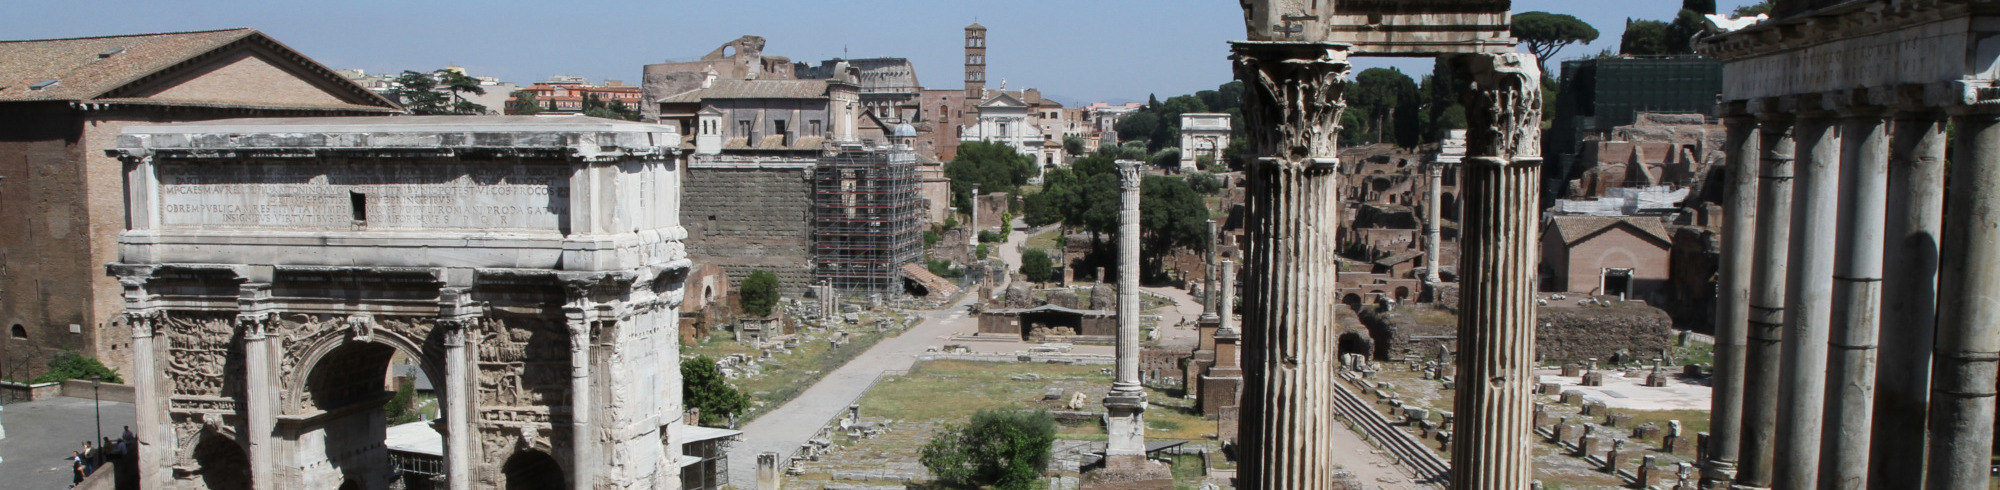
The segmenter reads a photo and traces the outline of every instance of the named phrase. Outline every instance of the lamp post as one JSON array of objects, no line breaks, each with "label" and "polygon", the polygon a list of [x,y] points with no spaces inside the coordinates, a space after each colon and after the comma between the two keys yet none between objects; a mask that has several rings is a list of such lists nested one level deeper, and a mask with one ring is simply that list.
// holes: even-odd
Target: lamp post
[{"label": "lamp post", "polygon": [[[96,437],[93,441],[93,444],[102,444],[101,404],[99,394],[99,389],[101,381],[101,375],[93,375],[92,378],[94,411],[96,431]],[[107,448],[98,445],[93,459],[97,460],[93,466],[101,466],[103,461],[103,456]]]}]

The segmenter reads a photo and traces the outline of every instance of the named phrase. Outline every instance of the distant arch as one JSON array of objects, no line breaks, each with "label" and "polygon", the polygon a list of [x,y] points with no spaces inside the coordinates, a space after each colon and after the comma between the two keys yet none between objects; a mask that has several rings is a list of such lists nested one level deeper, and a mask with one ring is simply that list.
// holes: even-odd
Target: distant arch
[{"label": "distant arch", "polygon": [[24,326],[21,324],[13,324],[10,329],[10,334],[13,338],[20,339],[27,339],[27,333]]},{"label": "distant arch", "polygon": [[1408,287],[1404,286],[1400,286],[1395,289],[1394,294],[1396,301],[1400,303],[1407,302],[1410,296],[1410,291]]}]

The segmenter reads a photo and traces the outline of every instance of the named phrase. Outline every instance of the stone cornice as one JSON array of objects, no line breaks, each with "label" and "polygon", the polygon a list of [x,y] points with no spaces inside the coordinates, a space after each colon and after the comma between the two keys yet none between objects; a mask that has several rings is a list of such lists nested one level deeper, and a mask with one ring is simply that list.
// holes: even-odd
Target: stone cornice
[{"label": "stone cornice", "polygon": [[1909,0],[1885,3],[1861,2],[1844,4],[1781,19],[1767,20],[1739,30],[1714,35],[1698,41],[1696,49],[1699,53],[1726,61],[1774,54],[1840,39],[1853,38],[1934,24],[1944,20],[1971,16],[1971,9],[1964,2],[1951,0]]}]

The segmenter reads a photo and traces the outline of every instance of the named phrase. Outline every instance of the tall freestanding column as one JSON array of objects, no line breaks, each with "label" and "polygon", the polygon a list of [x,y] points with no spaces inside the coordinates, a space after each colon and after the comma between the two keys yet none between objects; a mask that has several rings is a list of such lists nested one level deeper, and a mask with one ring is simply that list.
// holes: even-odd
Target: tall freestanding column
[{"label": "tall freestanding column", "polygon": [[1242,361],[1245,369],[1239,433],[1239,488],[1331,488],[1350,477],[1340,471],[1328,432],[1347,429],[1334,418],[1331,393],[1337,363],[1334,338],[1338,262],[1336,237],[1340,208],[1337,150],[1338,121],[1344,107],[1342,76],[1349,71],[1346,45],[1303,42],[1234,42],[1234,73],[1246,84],[1243,109],[1249,146],[1257,157],[1249,167],[1247,198],[1247,265]]},{"label": "tall freestanding column", "polygon": [[1899,485],[1922,489],[1928,441],[1926,422],[1928,418],[1932,343],[1935,332],[1939,241],[1942,228],[1946,142],[1941,112],[1920,110],[1900,112],[1895,116],[1887,194],[1887,225],[1885,241],[1881,336],[1878,356],[1869,480],[1875,488],[1893,488]]},{"label": "tall freestanding column", "polygon": [[1766,100],[1757,110],[1760,123],[1759,137],[1762,162],[1757,205],[1757,222],[1744,373],[1743,396],[1742,441],[1739,453],[1737,483],[1758,489],[1771,486],[1780,363],[1780,347],[1785,317],[1785,273],[1789,249],[1790,226],[1788,218],[1792,207],[1794,148],[1790,115],[1772,106],[1775,101]]},{"label": "tall freestanding column", "polygon": [[1838,218],[1828,362],[1824,434],[1821,452],[1821,479],[1830,488],[1857,489],[1866,487],[1875,378],[1876,349],[1886,210],[1888,143],[1883,110],[1878,107],[1856,107],[1844,113],[1841,132]]},{"label": "tall freestanding column", "polygon": [[1425,164],[1427,194],[1425,204],[1425,217],[1423,225],[1425,244],[1425,260],[1426,272],[1424,277],[1425,285],[1435,299],[1436,289],[1441,282],[1440,266],[1441,232],[1442,178],[1442,163],[1433,161]]},{"label": "tall freestanding column", "polygon": [[1798,159],[1791,218],[1792,233],[1787,271],[1785,338],[1781,350],[1783,384],[1779,385],[1775,480],[1796,488],[1816,488],[1823,423],[1829,329],[1831,318],[1832,282],[1839,182],[1840,136],[1831,113],[1817,111],[1802,113],[1796,128]]},{"label": "tall freestanding column", "polygon": [[2000,194],[1993,191],[2000,188],[2000,114],[1982,108],[1957,115],[1956,153],[1949,168],[1948,212],[1941,257],[1940,291],[1931,418],[1932,438],[1928,480],[1929,488],[1948,490],[1988,489],[1995,411],[1996,361],[2000,361],[2000,258]]},{"label": "tall freestanding column", "polygon": [[1534,351],[1539,214],[1541,76],[1533,56],[1511,53],[1459,56],[1454,62],[1472,83],[1465,96],[1469,131],[1463,188],[1465,206],[1459,271],[1460,299],[1455,415],[1462,427],[1474,428],[1455,432],[1450,486],[1455,489],[1525,489],[1530,487],[1533,463],[1531,415]]},{"label": "tall freestanding column", "polygon": [[1144,425],[1142,420],[1146,405],[1146,397],[1139,375],[1140,342],[1139,313],[1139,255],[1140,233],[1139,196],[1143,162],[1122,160],[1116,162],[1120,185],[1119,265],[1116,344],[1116,369],[1112,388],[1104,400],[1108,414],[1106,424],[1108,435],[1107,458],[1144,458]]},{"label": "tall freestanding column", "polygon": [[589,300],[578,297],[565,309],[570,337],[571,357],[571,387],[570,391],[572,472],[572,487],[578,490],[594,489],[594,469],[600,462],[596,455],[596,446],[590,414],[591,397],[590,368],[592,324],[594,320],[587,306]]},{"label": "tall freestanding column", "polygon": [[1748,115],[1740,102],[1728,108],[1725,164],[1728,177],[1725,192],[1724,217],[1718,276],[1714,358],[1715,370],[1711,380],[1712,394],[1711,426],[1703,479],[1707,484],[1732,481],[1736,472],[1743,407],[1744,348],[1747,339],[1754,230],[1758,217],[1756,213],[1758,172],[1757,166],[1758,136],[1756,120]]}]

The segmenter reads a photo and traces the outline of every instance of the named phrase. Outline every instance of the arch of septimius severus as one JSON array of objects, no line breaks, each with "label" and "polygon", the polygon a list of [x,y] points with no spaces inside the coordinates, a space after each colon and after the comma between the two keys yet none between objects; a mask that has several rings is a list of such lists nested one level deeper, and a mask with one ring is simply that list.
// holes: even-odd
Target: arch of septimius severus
[{"label": "arch of septimius severus", "polygon": [[[2000,360],[2000,175],[2000,2],[1988,0],[1776,0],[1771,20],[1745,27],[1721,20],[1697,48],[1725,62],[1726,88],[1720,110],[1730,128],[1713,424],[1704,449],[1704,486],[1711,488],[1986,488],[1992,451],[1996,366]],[[1532,59],[1513,52],[1507,0],[1244,0],[1249,41],[1234,44],[1237,77],[1248,84],[1243,109],[1257,161],[1251,167],[1240,479],[1247,488],[1314,488],[1340,485],[1323,431],[1340,430],[1327,397],[1333,377],[1334,237],[1337,217],[1335,138],[1349,56],[1446,56],[1469,87],[1458,368],[1451,488],[1527,488],[1530,482],[1529,397],[1533,363],[1540,76]],[[1946,121],[1958,127],[1947,188]]]}]

